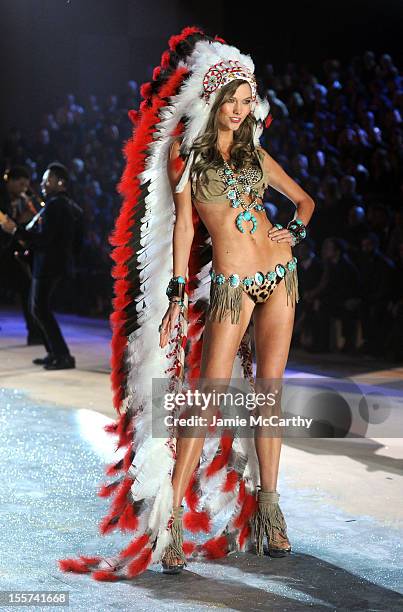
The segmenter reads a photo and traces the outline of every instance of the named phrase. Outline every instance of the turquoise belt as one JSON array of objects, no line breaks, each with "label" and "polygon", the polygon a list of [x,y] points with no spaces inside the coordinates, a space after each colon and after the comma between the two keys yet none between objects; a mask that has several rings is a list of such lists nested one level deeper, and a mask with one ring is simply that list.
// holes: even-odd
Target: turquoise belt
[{"label": "turquoise belt", "polygon": [[269,271],[265,275],[262,271],[257,271],[254,276],[247,276],[241,279],[239,275],[235,273],[233,273],[226,277],[223,273],[217,274],[212,267],[209,273],[212,281],[219,285],[222,285],[227,282],[233,287],[235,288],[242,284],[246,287],[250,286],[255,283],[258,286],[262,285],[266,279],[269,281],[274,281],[277,279],[281,279],[286,275],[287,271],[291,272],[295,270],[297,265],[297,257],[294,257],[284,265],[282,264],[277,264],[274,269]]}]

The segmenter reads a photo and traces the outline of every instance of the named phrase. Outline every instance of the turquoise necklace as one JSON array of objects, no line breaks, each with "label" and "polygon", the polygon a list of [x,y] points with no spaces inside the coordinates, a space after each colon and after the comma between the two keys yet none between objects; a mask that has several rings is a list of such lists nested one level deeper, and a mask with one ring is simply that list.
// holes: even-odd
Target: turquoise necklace
[{"label": "turquoise necklace", "polygon": [[[243,226],[243,222],[249,222],[253,225],[249,233],[252,234],[257,230],[257,218],[252,214],[251,210],[263,211],[264,207],[256,202],[259,193],[251,186],[259,180],[259,170],[251,167],[246,170],[242,170],[237,178],[232,169],[224,159],[224,166],[220,174],[227,186],[231,187],[226,196],[230,201],[231,207],[237,208],[241,205],[244,210],[235,218],[235,224],[237,228],[241,233],[245,233]],[[242,193],[250,194],[253,198],[249,204],[244,201],[242,197]]]}]

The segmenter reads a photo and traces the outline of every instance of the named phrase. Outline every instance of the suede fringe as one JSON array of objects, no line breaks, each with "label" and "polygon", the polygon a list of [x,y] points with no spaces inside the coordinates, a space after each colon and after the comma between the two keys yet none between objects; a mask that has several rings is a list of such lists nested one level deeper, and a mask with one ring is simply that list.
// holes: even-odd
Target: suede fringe
[{"label": "suede fringe", "polygon": [[229,312],[231,313],[231,324],[238,324],[239,322],[242,303],[242,297],[243,289],[241,284],[236,287],[232,287],[229,282],[225,282],[221,285],[215,282],[211,282],[210,297],[210,303],[208,313],[208,319],[211,321],[217,320],[220,322],[227,317]]},{"label": "suede fringe", "polygon": [[279,493],[275,492],[269,492],[259,491],[258,496],[258,507],[254,517],[254,526],[256,546],[256,552],[257,556],[264,556],[264,537],[267,536],[268,540],[268,544],[273,540],[276,532],[280,531],[286,535],[286,523],[282,512],[278,504],[279,498]]},{"label": "suede fringe", "polygon": [[289,297],[293,303],[294,301],[294,305],[299,302],[298,278],[297,271],[297,267],[296,267],[291,271],[287,269],[284,279],[286,288],[287,296],[287,307],[288,305]]},{"label": "suede fringe", "polygon": [[184,507],[181,506],[173,510],[173,520],[171,528],[172,541],[167,547],[163,555],[163,562],[169,565],[173,565],[177,564],[177,559],[181,559],[181,561],[186,566],[187,564],[185,555],[183,551],[183,531],[182,520]]}]

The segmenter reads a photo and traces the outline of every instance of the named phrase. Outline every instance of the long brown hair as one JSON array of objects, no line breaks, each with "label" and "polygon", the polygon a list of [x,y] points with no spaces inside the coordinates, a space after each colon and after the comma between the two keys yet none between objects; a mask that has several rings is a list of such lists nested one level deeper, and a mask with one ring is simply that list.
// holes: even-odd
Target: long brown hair
[{"label": "long brown hair", "polygon": [[[194,152],[194,157],[195,161],[192,166],[192,173],[195,173],[196,179],[205,179],[205,174],[208,168],[212,168],[219,169],[223,163],[223,159],[217,147],[218,133],[218,117],[220,106],[231,98],[240,85],[249,81],[241,79],[236,79],[221,88],[211,109],[207,125],[204,133],[195,140],[191,148]],[[230,162],[234,167],[236,171],[247,165],[258,165],[258,161],[256,157],[256,152],[253,140],[253,136],[257,121],[252,112],[250,112],[243,121],[238,130],[234,131],[234,140],[230,154]]]}]

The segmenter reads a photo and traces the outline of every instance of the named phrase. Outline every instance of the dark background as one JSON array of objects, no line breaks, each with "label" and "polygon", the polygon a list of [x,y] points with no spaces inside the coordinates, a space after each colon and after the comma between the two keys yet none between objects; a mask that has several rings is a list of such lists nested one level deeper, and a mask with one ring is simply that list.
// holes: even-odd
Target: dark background
[{"label": "dark background", "polygon": [[151,0],[143,2],[134,0],[0,0],[1,14],[0,27],[1,81],[0,120],[0,138],[13,125],[28,129],[36,123],[43,112],[55,110],[68,91],[74,92],[79,99],[91,93],[102,95],[123,91],[127,79],[148,80],[152,68],[159,63],[161,53],[166,49],[169,36],[180,31],[185,25],[199,25],[209,34],[218,34],[255,59],[258,74],[265,62],[271,62],[279,73],[288,62],[304,62],[314,71],[318,71],[324,59],[332,57],[347,59],[368,49],[378,53],[389,52],[397,59],[401,54],[402,4],[400,0],[336,2],[311,1],[307,2],[244,2],[238,3],[215,0],[186,1],[182,0]]}]

